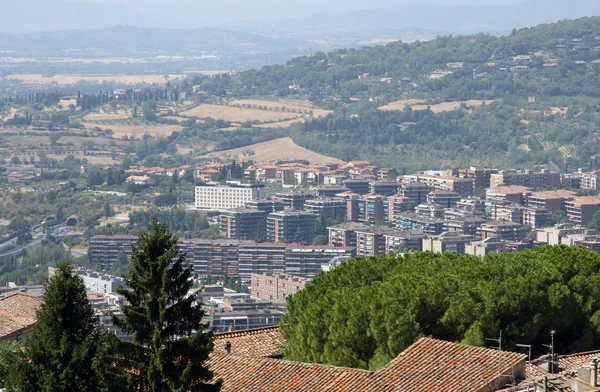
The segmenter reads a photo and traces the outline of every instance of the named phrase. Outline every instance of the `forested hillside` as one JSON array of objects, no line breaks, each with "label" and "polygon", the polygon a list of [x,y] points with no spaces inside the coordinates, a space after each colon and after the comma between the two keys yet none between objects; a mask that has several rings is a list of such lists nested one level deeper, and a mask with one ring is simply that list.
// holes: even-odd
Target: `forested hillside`
[{"label": "forested hillside", "polygon": [[555,330],[555,351],[562,354],[585,351],[597,347],[600,341],[600,256],[581,247],[556,246],[539,248],[517,253],[490,254],[484,258],[448,253],[441,254],[423,253],[396,256],[392,254],[351,260],[316,278],[303,290],[288,299],[283,329],[288,341],[285,353],[287,359],[373,369],[383,366],[419,337],[426,336],[480,346],[486,346],[485,337],[497,337],[502,329],[502,348],[518,351],[516,344],[531,344],[536,355],[546,354],[551,330]]},{"label": "forested hillside", "polygon": [[482,34],[471,36],[439,37],[433,41],[408,43],[397,42],[382,46],[346,49],[295,58],[284,65],[271,66],[213,80],[208,89],[236,97],[273,95],[290,98],[308,98],[315,104],[335,111],[325,118],[310,120],[289,130],[294,140],[305,147],[343,159],[370,159],[376,163],[410,170],[473,164],[503,167],[526,167],[543,166],[561,170],[587,165],[590,157],[599,151],[598,116],[600,109],[600,16],[516,30],[504,38]]}]

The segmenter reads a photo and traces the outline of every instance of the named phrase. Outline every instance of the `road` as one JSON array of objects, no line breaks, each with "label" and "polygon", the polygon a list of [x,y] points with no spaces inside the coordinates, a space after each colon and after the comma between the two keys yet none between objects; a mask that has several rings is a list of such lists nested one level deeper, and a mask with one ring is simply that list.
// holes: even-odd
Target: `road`
[{"label": "road", "polygon": [[[45,237],[45,235],[43,235],[24,245],[18,247],[8,252],[2,253],[0,253],[0,257],[4,257],[13,255],[21,253],[24,250],[34,246],[42,242]],[[15,244],[16,243],[16,239],[12,240]]]}]

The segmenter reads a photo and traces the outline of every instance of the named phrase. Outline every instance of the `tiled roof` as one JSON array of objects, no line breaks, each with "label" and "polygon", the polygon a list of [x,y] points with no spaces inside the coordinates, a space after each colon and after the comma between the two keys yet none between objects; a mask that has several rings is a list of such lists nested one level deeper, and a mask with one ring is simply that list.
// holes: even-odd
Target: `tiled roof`
[{"label": "tiled roof", "polygon": [[580,368],[590,364],[592,359],[600,359],[600,350],[596,350],[594,351],[584,352],[575,354],[567,355],[562,355],[558,357],[558,367],[561,372],[571,372],[576,371]]},{"label": "tiled roof", "polygon": [[403,352],[395,359],[387,365],[374,373],[379,386],[385,391],[407,391],[452,392],[479,391],[484,387],[497,378],[500,372],[504,372],[525,361],[526,355],[504,351],[500,351],[460,344],[428,338],[421,338]]},{"label": "tiled roof", "polygon": [[223,378],[222,392],[258,392],[262,391],[277,392],[345,392],[376,391],[370,386],[369,379],[373,373],[363,370],[266,358],[254,358],[229,354],[213,353],[208,363],[209,367],[215,374],[215,379]]},{"label": "tiled roof", "polygon": [[21,329],[34,324],[37,320],[36,312],[39,308],[42,302],[40,299],[18,293],[7,297],[0,299],[0,339],[1,339]]},{"label": "tiled roof", "polygon": [[268,327],[232,332],[228,332],[215,335],[214,346],[214,352],[221,353],[226,353],[225,347],[227,342],[231,343],[231,353],[233,354],[256,357],[269,357],[282,352],[286,340],[279,330],[279,327]]}]

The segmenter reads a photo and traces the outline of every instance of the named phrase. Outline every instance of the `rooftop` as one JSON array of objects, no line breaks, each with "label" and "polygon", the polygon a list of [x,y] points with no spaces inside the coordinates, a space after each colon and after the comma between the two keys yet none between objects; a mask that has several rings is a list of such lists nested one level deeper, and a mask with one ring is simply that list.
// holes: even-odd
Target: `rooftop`
[{"label": "rooftop", "polygon": [[360,223],[349,221],[335,225],[326,227],[329,229],[348,230],[363,230],[369,227],[369,226]]},{"label": "rooftop", "polygon": [[545,191],[537,192],[532,193],[530,197],[550,199],[557,198],[572,198],[576,196],[576,193],[572,191],[568,190],[553,190],[549,191]]},{"label": "rooftop", "polygon": [[226,353],[225,343],[231,343],[231,354],[242,355],[256,357],[271,357],[281,352],[286,341],[284,337],[281,333],[278,327],[267,327],[242,331],[221,333],[215,335],[214,348],[214,353]]},{"label": "rooftop", "polygon": [[32,325],[37,321],[37,317],[36,312],[40,307],[43,300],[22,294],[18,293],[4,298],[0,298],[0,339],[12,334],[22,329]]},{"label": "rooftop", "polygon": [[523,186],[512,185],[514,186],[500,186],[488,189],[486,193],[508,194],[523,193],[527,193],[532,191],[531,189]]}]

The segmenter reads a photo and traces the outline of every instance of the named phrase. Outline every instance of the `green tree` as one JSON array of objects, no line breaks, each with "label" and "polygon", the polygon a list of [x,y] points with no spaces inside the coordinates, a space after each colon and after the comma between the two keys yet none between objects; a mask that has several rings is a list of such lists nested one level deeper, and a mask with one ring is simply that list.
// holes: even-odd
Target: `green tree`
[{"label": "green tree", "polygon": [[100,391],[100,383],[93,365],[101,333],[87,296],[82,279],[73,273],[72,267],[65,262],[61,262],[57,267],[55,275],[46,282],[43,303],[37,314],[37,322],[27,340],[27,345],[17,365],[16,376],[19,391]]},{"label": "green tree", "polygon": [[594,214],[594,215],[592,219],[588,225],[589,228],[597,230],[600,230],[600,210]]},{"label": "green tree", "polygon": [[122,307],[123,317],[114,319],[115,324],[127,332],[135,334],[134,342],[120,342],[119,352],[124,356],[120,359],[127,368],[139,369],[138,373],[129,377],[129,386],[134,390],[149,390],[155,392],[216,391],[220,390],[220,381],[211,384],[213,375],[205,363],[213,348],[212,335],[201,332],[207,327],[201,322],[204,313],[200,305],[195,304],[195,295],[188,295],[193,283],[192,278],[193,268],[179,252],[176,237],[154,218],[148,230],[141,233],[137,245],[133,246],[131,268],[125,279],[130,289],[123,288],[118,291],[127,299],[128,304]]},{"label": "green tree", "polygon": [[16,385],[15,375],[17,374],[16,364],[18,363],[18,351],[20,347],[19,343],[15,341],[0,343],[0,388],[4,388],[9,391]]},{"label": "green tree", "polygon": [[552,220],[554,224],[559,224],[568,222],[568,217],[565,211],[561,210],[557,210],[552,213]]}]

